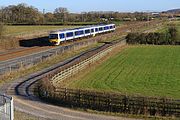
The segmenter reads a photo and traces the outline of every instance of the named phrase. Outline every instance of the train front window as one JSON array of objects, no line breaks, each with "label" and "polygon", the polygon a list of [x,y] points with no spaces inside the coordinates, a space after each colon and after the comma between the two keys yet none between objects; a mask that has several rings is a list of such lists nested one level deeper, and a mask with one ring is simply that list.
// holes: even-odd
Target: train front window
[{"label": "train front window", "polygon": [[49,38],[52,39],[58,39],[58,34],[50,34]]}]

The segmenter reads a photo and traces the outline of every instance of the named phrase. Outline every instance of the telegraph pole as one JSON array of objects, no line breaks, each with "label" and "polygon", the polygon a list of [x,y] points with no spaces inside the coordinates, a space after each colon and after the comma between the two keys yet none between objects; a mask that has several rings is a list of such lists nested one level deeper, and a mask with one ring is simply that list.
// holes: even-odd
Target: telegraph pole
[{"label": "telegraph pole", "polygon": [[43,14],[45,14],[45,9],[43,9]]}]

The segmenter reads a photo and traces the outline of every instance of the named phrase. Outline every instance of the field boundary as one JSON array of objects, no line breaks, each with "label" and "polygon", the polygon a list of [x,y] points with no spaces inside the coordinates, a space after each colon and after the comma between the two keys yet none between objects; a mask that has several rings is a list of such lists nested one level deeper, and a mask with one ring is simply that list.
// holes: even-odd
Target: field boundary
[{"label": "field boundary", "polygon": [[146,97],[138,96],[129,96],[116,93],[100,92],[91,91],[87,90],[74,89],[60,88],[48,89],[48,90],[43,86],[42,86],[38,88],[40,98],[51,103],[63,106],[74,108],[90,109],[108,112],[121,113],[130,114],[150,116],[160,116],[171,117],[175,117],[179,118],[180,116],[180,101],[171,99],[161,98]]},{"label": "field boundary", "polygon": [[[57,84],[63,80],[65,80],[70,77],[71,77],[76,74],[103,57],[104,56],[108,54],[112,49],[118,45],[123,45],[121,44],[114,44],[106,48],[96,52],[96,54],[92,54],[91,56],[85,55],[85,58],[78,58],[82,60],[78,60],[75,64],[71,64],[55,73],[45,77],[45,79],[43,79],[45,83],[40,84],[38,87],[39,94],[40,98],[49,102],[54,103],[58,105],[70,107],[75,108],[89,109],[102,111],[109,112],[118,113],[133,114],[137,115],[154,116],[177,117],[178,119],[180,116],[180,100],[171,99],[167,98],[139,96],[135,96],[123,95],[119,93],[105,92],[100,92],[85,90],[75,89],[61,88],[57,87]],[[120,43],[123,41],[119,42]]]}]

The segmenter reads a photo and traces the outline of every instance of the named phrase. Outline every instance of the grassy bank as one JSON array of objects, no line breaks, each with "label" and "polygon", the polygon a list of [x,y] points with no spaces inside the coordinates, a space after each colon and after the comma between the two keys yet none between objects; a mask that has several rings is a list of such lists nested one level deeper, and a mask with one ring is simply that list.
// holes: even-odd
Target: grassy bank
[{"label": "grassy bank", "polygon": [[66,83],[66,87],[74,88],[87,89],[103,91],[107,91],[120,92],[124,94],[136,94],[148,96],[154,96],[169,97],[179,99],[180,97],[179,90],[180,92],[180,53],[179,55],[180,50],[180,46],[131,46],[120,53],[112,57],[108,60],[96,68],[92,68],[90,71],[85,74],[81,75]]}]

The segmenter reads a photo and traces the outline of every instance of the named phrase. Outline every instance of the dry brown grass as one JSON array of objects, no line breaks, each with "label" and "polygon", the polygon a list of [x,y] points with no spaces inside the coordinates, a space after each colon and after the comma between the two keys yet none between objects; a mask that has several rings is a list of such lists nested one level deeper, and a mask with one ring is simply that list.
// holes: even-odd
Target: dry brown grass
[{"label": "dry brown grass", "polygon": [[46,68],[63,61],[66,60],[66,59],[79,54],[82,52],[91,48],[93,48],[99,45],[102,45],[100,44],[94,43],[94,44],[87,46],[77,48],[73,50],[68,51],[60,54],[61,55],[56,55],[49,58],[48,59],[41,62],[35,65],[33,65],[23,68],[25,67],[23,67],[16,71],[14,71],[10,73],[6,73],[5,75],[1,76],[0,77],[0,84],[1,84],[5,83],[9,81],[13,81],[13,80],[26,75],[39,71]]},{"label": "dry brown grass", "polygon": [[14,113],[14,120],[48,120],[44,118],[40,118],[27,113],[22,112],[15,110]]}]

